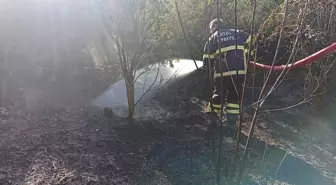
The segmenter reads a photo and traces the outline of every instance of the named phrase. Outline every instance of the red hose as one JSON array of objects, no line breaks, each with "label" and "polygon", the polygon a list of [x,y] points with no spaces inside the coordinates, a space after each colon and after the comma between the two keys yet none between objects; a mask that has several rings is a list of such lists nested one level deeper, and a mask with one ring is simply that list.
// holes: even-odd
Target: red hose
[{"label": "red hose", "polygon": [[[329,46],[307,57],[292,64],[287,65],[275,66],[273,67],[273,71],[281,71],[285,69],[292,68],[300,67],[311,63],[331,53],[336,51],[336,43],[334,43]],[[250,65],[253,65],[259,68],[266,70],[271,70],[272,66],[270,65],[266,65],[250,61]]]}]

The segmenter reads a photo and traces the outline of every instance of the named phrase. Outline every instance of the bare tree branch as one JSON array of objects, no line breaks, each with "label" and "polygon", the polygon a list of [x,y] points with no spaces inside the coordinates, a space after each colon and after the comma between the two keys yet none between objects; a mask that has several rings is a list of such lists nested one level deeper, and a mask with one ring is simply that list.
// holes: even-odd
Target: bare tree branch
[{"label": "bare tree branch", "polygon": [[134,81],[135,83],[138,79],[138,78],[142,76],[144,74],[149,72],[147,71],[150,71],[154,68],[152,67],[156,64],[152,64],[151,67],[152,68],[146,69],[143,71],[138,75],[137,76]]},{"label": "bare tree branch", "polygon": [[147,93],[150,92],[151,89],[154,85],[157,80],[159,73],[160,69],[158,67],[157,73],[153,82],[147,90],[147,91],[142,94],[140,98],[139,98],[135,104],[135,107]]},{"label": "bare tree branch", "polygon": [[[285,69],[287,69],[287,67],[290,63],[291,62],[293,57],[296,52],[296,50],[300,35],[301,35],[303,23],[304,17],[306,16],[305,11],[306,13],[307,6],[310,0],[308,0],[305,5],[303,12],[301,10],[298,16],[298,19],[300,19],[300,22],[298,28],[297,28],[298,30],[292,51],[290,56],[286,64],[286,65]],[[264,95],[263,102],[264,102],[268,96],[272,93],[278,88],[285,78],[290,70],[291,70],[292,66],[291,64],[288,70],[287,70],[283,70],[278,77],[276,81],[273,85],[269,91],[265,97]]]},{"label": "bare tree branch", "polygon": [[282,108],[269,110],[261,111],[259,112],[272,112],[285,110],[293,108],[305,103],[309,102],[310,101],[315,97],[319,95],[324,93],[325,92],[316,93],[317,91],[320,87],[320,85],[318,84],[308,97],[304,98],[301,102],[297,103],[297,104]]},{"label": "bare tree branch", "polygon": [[[272,63],[272,67],[266,79],[266,81],[263,87],[259,96],[258,101],[260,101],[264,92],[268,81],[271,73],[274,67],[275,62],[277,57],[283,32],[285,23],[287,16],[288,10],[288,6],[289,0],[286,0],[285,3],[285,10],[282,22],[279,39],[277,46],[275,55]],[[244,169],[245,164],[247,155],[248,153],[248,148],[252,137],[254,132],[254,128],[256,123],[258,112],[259,114],[259,109],[261,106],[262,102],[260,103],[258,103],[254,113],[250,129],[245,147],[240,172],[241,175],[243,169]]]}]

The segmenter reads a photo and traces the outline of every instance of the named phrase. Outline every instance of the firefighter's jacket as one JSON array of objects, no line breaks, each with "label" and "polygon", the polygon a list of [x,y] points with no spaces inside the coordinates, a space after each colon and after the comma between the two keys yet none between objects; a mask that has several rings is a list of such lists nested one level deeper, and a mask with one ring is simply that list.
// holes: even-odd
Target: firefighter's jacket
[{"label": "firefighter's jacket", "polygon": [[[249,43],[251,39],[249,34],[238,29],[235,35],[235,29],[220,29],[219,32],[220,34],[217,32],[210,36],[204,47],[203,60],[205,67],[214,69],[214,76],[215,78],[223,76],[229,76],[239,74],[237,75],[242,75],[246,74],[247,68],[247,56]],[[219,61],[221,61],[222,65],[222,70],[220,70],[220,66]]]}]

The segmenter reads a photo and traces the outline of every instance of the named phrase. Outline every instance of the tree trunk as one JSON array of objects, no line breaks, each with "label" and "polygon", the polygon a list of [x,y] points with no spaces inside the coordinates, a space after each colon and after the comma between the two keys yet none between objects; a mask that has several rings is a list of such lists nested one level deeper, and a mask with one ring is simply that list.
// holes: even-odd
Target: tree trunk
[{"label": "tree trunk", "polygon": [[135,98],[134,81],[134,77],[132,73],[133,72],[129,72],[126,77],[125,80],[127,90],[128,106],[129,113],[128,116],[128,120],[130,124],[133,124],[134,119],[135,105]]},{"label": "tree trunk", "polygon": [[9,75],[10,73],[8,69],[8,57],[9,49],[7,48],[5,48],[3,52],[3,63],[1,66],[1,70],[0,87],[1,91],[0,92],[0,105],[5,102],[5,98],[7,95],[7,87]]}]

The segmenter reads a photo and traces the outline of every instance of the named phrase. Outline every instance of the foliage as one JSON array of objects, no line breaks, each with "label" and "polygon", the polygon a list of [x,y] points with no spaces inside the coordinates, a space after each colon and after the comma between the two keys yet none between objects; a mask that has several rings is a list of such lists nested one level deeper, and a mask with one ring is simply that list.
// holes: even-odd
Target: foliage
[{"label": "foliage", "polygon": [[[118,63],[119,65],[126,83],[128,102],[128,106],[129,112],[128,116],[130,121],[132,122],[136,104],[134,97],[135,89],[135,82],[140,75],[144,75],[144,73],[137,74],[137,69],[145,67],[152,63],[157,63],[169,58],[173,55],[165,42],[167,37],[164,32],[161,13],[163,13],[167,10],[165,6],[161,6],[162,1],[144,0],[102,0],[97,3],[96,9],[100,12],[102,27],[102,34],[103,40],[96,42],[97,49],[94,56],[98,56],[103,61]],[[110,61],[111,57],[115,60]]]},{"label": "foliage", "polygon": [[[201,59],[204,44],[209,35],[208,25],[210,21],[216,17],[215,0],[189,0],[187,1],[177,1],[182,19],[182,23],[186,31],[188,41],[189,41],[192,47],[192,51],[197,55],[197,59]],[[165,14],[161,14],[163,18],[162,24],[163,32],[165,36],[167,44],[174,50],[178,51],[182,57],[190,57],[189,52],[179,25],[180,24],[173,4],[175,0],[167,0],[162,4],[166,9]],[[251,9],[252,6],[250,0],[238,0],[237,29],[243,29],[248,32],[250,31],[252,14]],[[224,21],[228,28],[234,28],[234,1],[221,0],[220,5],[220,16]],[[280,3],[278,0],[263,0],[258,2],[256,27],[264,21],[267,16],[269,11],[271,11],[273,7]]]},{"label": "foliage", "polygon": [[[291,1],[288,12],[289,12],[285,27],[284,34],[279,50],[280,54],[277,59],[277,63],[286,64],[293,49],[296,38],[298,36],[297,48],[295,51],[293,58],[290,62],[299,60],[320,50],[336,41],[336,35],[334,31],[336,28],[336,23],[334,18],[336,14],[336,4],[332,1],[326,1],[322,2],[314,0],[309,0],[305,1]],[[319,99],[323,100],[323,95],[329,82],[328,77],[330,73],[334,70],[335,57],[330,56],[323,59],[319,62],[310,64],[304,71],[306,71],[304,79],[305,83],[305,97],[310,96],[313,94],[319,94]],[[275,8],[269,17],[260,28],[259,33],[258,41],[263,50],[268,50],[270,57],[274,56],[275,48],[279,38],[280,29],[282,14],[284,8],[282,4]],[[304,78],[298,77],[302,80]],[[319,102],[323,104],[323,101]]]},{"label": "foliage", "polygon": [[[0,20],[4,29],[1,30],[1,49],[2,62],[6,52],[11,62],[6,67],[18,81],[25,79],[33,79],[37,76],[45,81],[49,79],[53,81],[58,77],[62,77],[66,74],[85,74],[86,69],[96,67],[100,69],[109,70],[116,67],[117,55],[113,52],[113,48],[103,34],[104,20],[99,16],[102,12],[100,0],[75,0],[70,2],[65,0],[53,1],[38,1],[28,0],[23,3],[14,1],[2,2],[2,13],[7,16]],[[174,6],[174,0],[130,0],[128,1],[112,1],[117,4],[118,8],[111,6],[106,9],[110,14],[114,11],[120,20],[120,29],[133,30],[132,26],[126,28],[122,21],[131,22],[135,15],[139,16],[137,25],[131,34],[138,34],[140,29],[145,30],[146,40],[144,44],[151,47],[151,53],[157,53],[148,57],[146,62],[141,63],[138,67],[143,67],[149,62],[156,62],[172,56],[191,57],[181,31]],[[207,26],[209,21],[214,17],[214,0],[177,0],[188,39],[197,58],[201,59],[204,42],[208,36]],[[251,14],[249,0],[239,0],[240,7],[239,11],[244,13],[244,16],[239,16],[238,27],[249,29],[243,20]],[[231,1],[223,0],[221,6],[225,22],[232,22],[233,18]],[[272,1],[263,0],[260,4],[260,13],[269,7]],[[25,7],[23,9],[9,7]],[[21,74],[21,66],[25,72]],[[128,42],[128,47],[134,43]],[[93,61],[89,56],[94,56]]]},{"label": "foliage", "polygon": [[[9,1],[3,2],[1,11],[5,16],[0,20],[4,29],[0,29],[0,66],[2,70],[0,76],[1,98],[6,96],[8,90],[7,84],[14,82],[18,91],[32,85],[42,86],[44,82],[63,82],[69,80],[72,74],[88,74],[88,69],[95,69],[110,71],[117,68],[114,75],[125,79],[128,99],[130,121],[132,122],[136,103],[134,99],[134,84],[138,76],[137,69],[174,57],[183,57],[190,58],[189,49],[183,35],[174,5],[176,1],[182,18],[182,24],[186,31],[186,36],[197,59],[201,59],[204,42],[209,37],[208,23],[216,17],[216,0],[109,0],[39,1],[28,0],[24,2]],[[336,5],[334,0],[321,1],[317,0],[292,0],[289,6],[289,15],[285,23],[284,36],[280,49],[279,63],[287,63],[290,54],[295,53],[293,60],[299,59],[320,49],[336,40],[335,32],[336,28]],[[261,49],[268,53],[267,63],[272,61],[279,37],[284,9],[283,0],[258,0],[257,4],[255,28],[259,30],[258,39]],[[323,94],[330,81],[329,76],[334,70],[335,56],[331,56],[318,63],[313,63],[305,71],[305,83],[306,96],[313,94]],[[250,32],[252,12],[252,0],[238,0],[237,26],[235,22],[234,0],[220,0],[220,16],[228,28],[235,28]],[[12,12],[11,7],[27,7]],[[113,115],[106,108],[105,115]],[[296,38],[300,38],[298,44],[294,44]]]}]

